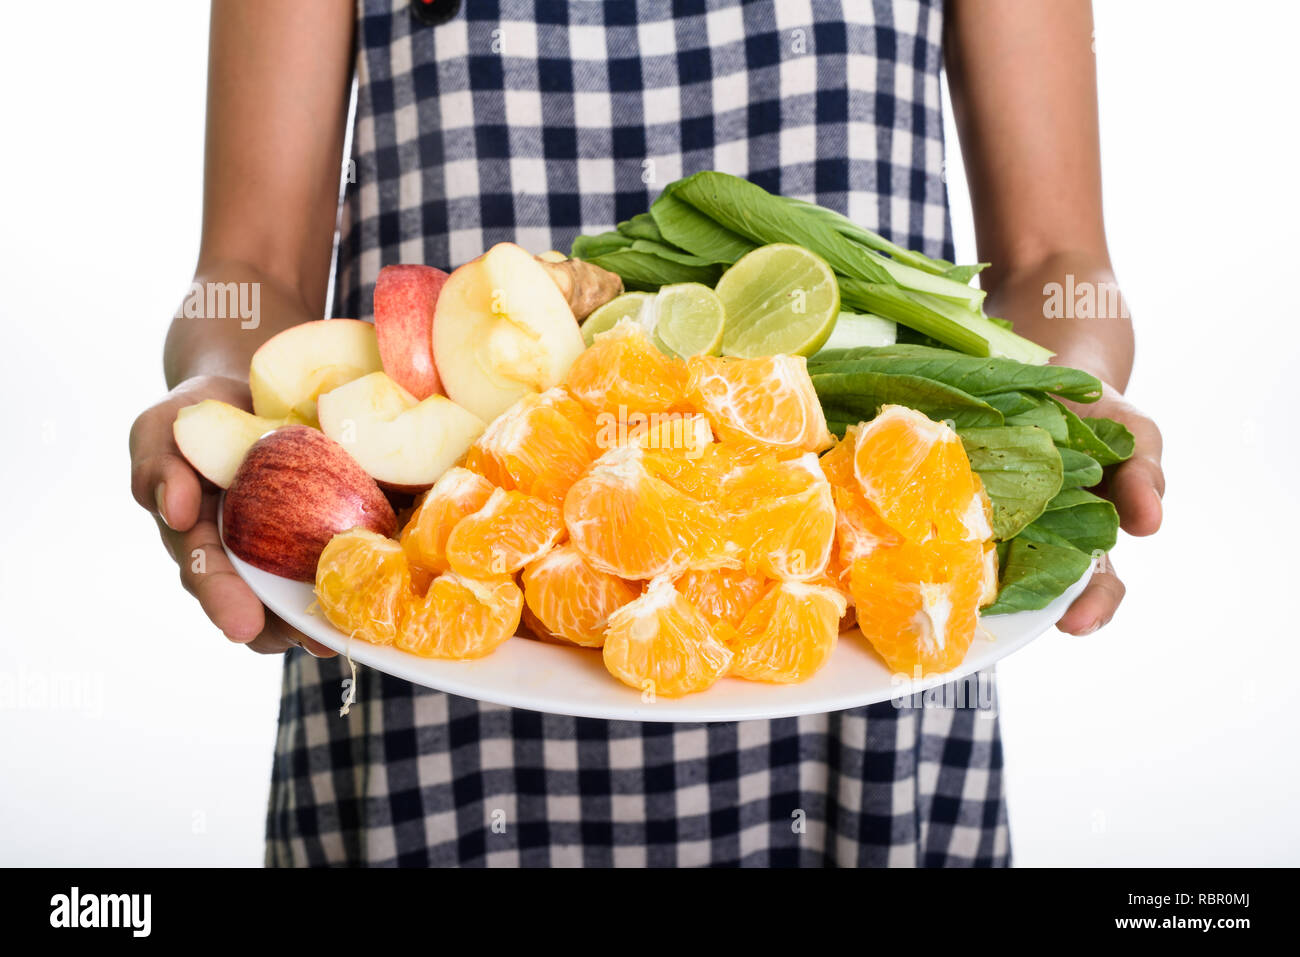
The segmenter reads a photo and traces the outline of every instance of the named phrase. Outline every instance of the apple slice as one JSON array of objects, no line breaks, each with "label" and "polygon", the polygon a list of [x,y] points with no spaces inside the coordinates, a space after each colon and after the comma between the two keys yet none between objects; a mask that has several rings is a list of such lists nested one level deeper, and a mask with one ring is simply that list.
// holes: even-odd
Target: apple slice
[{"label": "apple slice", "polygon": [[485,428],[485,422],[440,394],[419,401],[384,372],[375,372],[353,381],[318,397],[318,409],[322,431],[348,451],[364,470],[382,485],[395,491],[416,492],[428,488],[448,469],[457,463]]},{"label": "apple slice", "polygon": [[249,449],[259,438],[285,424],[283,420],[260,417],[224,402],[209,399],[183,408],[178,412],[173,428],[174,438],[181,453],[197,471],[220,488],[228,488],[237,470]]},{"label": "apple slice", "polygon": [[305,424],[314,425],[317,421],[315,400],[317,396],[364,375],[380,370],[382,366],[374,327],[369,323],[352,319],[331,319],[308,322],[289,328],[266,341],[254,354],[251,361],[249,382],[255,414],[265,418],[287,418],[292,415]]},{"label": "apple slice", "polygon": [[300,581],[314,581],[317,560],[333,535],[361,526],[391,538],[397,531],[396,515],[381,489],[338,443],[311,427],[293,425],[282,428],[263,436],[250,448],[225,494],[222,516],[223,540],[235,555],[261,570]]},{"label": "apple slice", "polygon": [[440,379],[450,399],[489,422],[525,395],[558,385],[584,346],[574,315],[563,295],[542,264],[514,243],[499,243],[478,259],[452,272],[438,297],[433,332],[434,354]]},{"label": "apple slice", "polygon": [[377,279],[374,294],[374,324],[383,370],[395,381],[419,400],[442,392],[433,354],[433,327],[436,303],[448,274],[437,268],[413,264],[384,266]]}]

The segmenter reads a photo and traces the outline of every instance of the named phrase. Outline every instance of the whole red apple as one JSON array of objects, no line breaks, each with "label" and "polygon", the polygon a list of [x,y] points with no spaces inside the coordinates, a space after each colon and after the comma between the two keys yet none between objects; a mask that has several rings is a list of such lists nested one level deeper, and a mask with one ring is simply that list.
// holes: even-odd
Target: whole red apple
[{"label": "whole red apple", "polygon": [[226,492],[222,516],[224,541],[231,551],[251,565],[277,575],[302,581],[314,581],[317,562],[325,546],[335,534],[360,526],[391,538],[397,531],[396,513],[376,483],[336,441],[307,426],[288,426],[265,435],[250,448]]},{"label": "whole red apple", "polygon": [[448,274],[436,268],[414,264],[384,266],[377,278],[374,295],[374,323],[383,370],[416,398],[422,400],[443,391],[434,359],[432,339],[437,299]]}]

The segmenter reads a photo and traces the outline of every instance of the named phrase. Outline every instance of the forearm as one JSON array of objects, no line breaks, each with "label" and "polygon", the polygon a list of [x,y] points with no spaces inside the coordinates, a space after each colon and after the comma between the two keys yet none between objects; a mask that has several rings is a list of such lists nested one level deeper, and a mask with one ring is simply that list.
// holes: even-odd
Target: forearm
[{"label": "forearm", "polygon": [[992,264],[979,279],[989,294],[986,311],[1012,320],[1018,332],[1058,352],[1057,361],[1087,369],[1121,390],[1127,384],[1133,360],[1133,331],[1111,269],[1103,221],[1092,15],[1088,0],[1054,0],[1050,3],[1025,3],[1020,0],[952,0],[946,22],[946,60],[955,116],[970,184],[979,257]]},{"label": "forearm", "polygon": [[1129,313],[1104,251],[1075,251],[1052,253],[1036,261],[1004,270],[990,290],[986,306],[989,313],[1012,320],[1017,332],[1057,352],[1054,362],[1087,370],[1121,392],[1127,387],[1134,359],[1134,333]]},{"label": "forearm", "polygon": [[196,377],[214,377],[247,384],[250,356],[270,337],[292,325],[323,318],[336,219],[346,115],[352,75],[353,4],[348,0],[318,0],[310,5],[287,0],[221,0],[212,5],[202,239],[195,279],[167,335],[163,365],[169,387]]},{"label": "forearm", "polygon": [[164,348],[164,372],[169,389],[188,379],[200,376],[229,378],[246,384],[251,356],[263,342],[288,327],[323,316],[312,311],[298,294],[251,264],[226,261],[202,264],[169,329]]}]

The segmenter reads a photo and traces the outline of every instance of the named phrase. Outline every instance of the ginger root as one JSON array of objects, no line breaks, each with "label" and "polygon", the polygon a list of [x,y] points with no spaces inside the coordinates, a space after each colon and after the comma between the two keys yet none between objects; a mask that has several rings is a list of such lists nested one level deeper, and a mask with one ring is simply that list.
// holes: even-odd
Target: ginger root
[{"label": "ginger root", "polygon": [[565,297],[576,318],[581,321],[602,305],[623,293],[624,287],[620,276],[593,264],[580,260],[564,257],[561,253],[550,251],[535,258],[545,269]]}]

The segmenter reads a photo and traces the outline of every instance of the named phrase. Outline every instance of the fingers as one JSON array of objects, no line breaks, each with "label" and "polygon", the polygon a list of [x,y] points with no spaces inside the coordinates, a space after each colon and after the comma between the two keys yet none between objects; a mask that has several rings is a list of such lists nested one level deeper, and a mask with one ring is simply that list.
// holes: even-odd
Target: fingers
[{"label": "fingers", "polygon": [[204,501],[199,520],[186,532],[177,532],[159,523],[160,533],[179,565],[182,585],[197,598],[205,614],[231,641],[242,644],[261,654],[279,654],[297,646],[319,658],[334,657],[335,652],[302,634],[265,608],[252,590],[237,574],[220,544],[215,521],[216,496],[207,496]]},{"label": "fingers", "polygon": [[133,497],[145,509],[160,516],[169,527],[182,531],[191,528],[197,519],[203,492],[200,479],[176,447],[172,432],[175,409],[170,402],[151,409],[138,418],[131,431],[130,444],[132,461],[131,472],[131,486]]},{"label": "fingers", "polygon": [[279,654],[297,646],[319,657],[334,657],[334,652],[304,635],[267,610],[246,583],[238,576],[220,544],[216,521],[217,495],[206,493],[201,479],[179,452],[173,436],[173,425],[179,408],[204,397],[214,397],[248,409],[247,385],[232,379],[206,377],[178,386],[170,396],[138,417],[130,431],[131,487],[135,501],[155,516],[164,545],[179,568],[182,585],[197,598],[206,616],[231,640],[262,654]]},{"label": "fingers", "polygon": [[247,647],[260,654],[282,654],[296,646],[318,658],[336,657],[336,653],[298,631],[271,612],[266,611],[266,628]]},{"label": "fingers", "polygon": [[1144,536],[1154,534],[1161,526],[1163,515],[1162,497],[1165,487],[1163,471],[1158,462],[1147,457],[1139,457],[1135,457],[1117,467],[1110,481],[1111,496],[1118,511],[1122,528],[1131,535]]},{"label": "fingers", "polygon": [[235,571],[220,543],[215,519],[216,501],[215,495],[204,498],[199,518],[188,531],[183,532],[161,529],[179,566],[182,585],[198,599],[205,614],[232,642],[249,643],[262,634],[266,625],[266,615],[262,603]]},{"label": "fingers", "polygon": [[1099,560],[1098,566],[1086,588],[1073,603],[1057,624],[1058,629],[1065,633],[1080,636],[1093,633],[1111,620],[1124,597],[1126,588],[1115,572],[1109,556],[1103,555]]},{"label": "fingers", "polygon": [[1163,441],[1160,431],[1154,421],[1121,397],[1116,397],[1102,413],[1111,416],[1125,425],[1134,436],[1134,452],[1130,459],[1116,467],[1108,477],[1108,495],[1116,506],[1124,531],[1136,536],[1152,535],[1160,528],[1163,515],[1162,497],[1165,491],[1165,478],[1161,464]]}]

